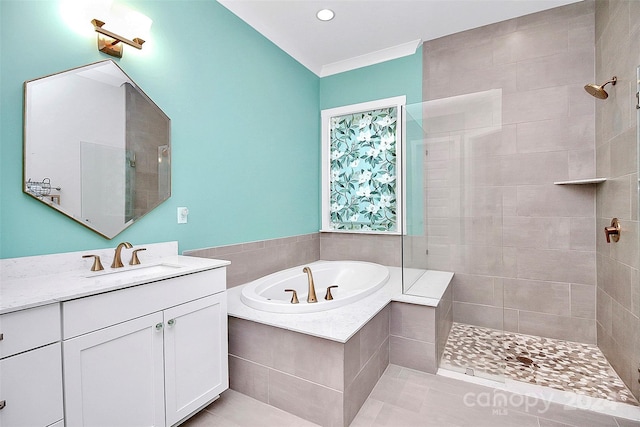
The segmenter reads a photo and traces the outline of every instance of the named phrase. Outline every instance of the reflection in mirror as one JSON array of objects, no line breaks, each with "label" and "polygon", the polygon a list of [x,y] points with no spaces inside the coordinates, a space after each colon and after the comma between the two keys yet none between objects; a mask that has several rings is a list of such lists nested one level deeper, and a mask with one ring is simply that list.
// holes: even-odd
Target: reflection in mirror
[{"label": "reflection in mirror", "polygon": [[108,238],[112,238],[168,198],[171,190],[170,120],[113,61],[108,60],[25,82],[24,139],[24,192],[28,194]]}]

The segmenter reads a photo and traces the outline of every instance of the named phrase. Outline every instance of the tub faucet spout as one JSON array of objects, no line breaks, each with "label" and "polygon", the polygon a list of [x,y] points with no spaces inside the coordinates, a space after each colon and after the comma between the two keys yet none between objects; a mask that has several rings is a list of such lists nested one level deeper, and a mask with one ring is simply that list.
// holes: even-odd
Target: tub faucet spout
[{"label": "tub faucet spout", "polygon": [[311,270],[309,267],[303,267],[303,272],[307,274],[308,282],[308,295],[307,302],[310,303],[316,303],[317,301],[315,290],[314,282]]}]

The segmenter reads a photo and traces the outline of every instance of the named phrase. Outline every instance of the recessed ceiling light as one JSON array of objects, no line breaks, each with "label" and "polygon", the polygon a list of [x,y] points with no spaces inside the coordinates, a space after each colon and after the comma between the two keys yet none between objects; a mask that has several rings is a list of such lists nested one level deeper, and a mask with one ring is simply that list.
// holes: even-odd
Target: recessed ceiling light
[{"label": "recessed ceiling light", "polygon": [[316,15],[319,20],[324,21],[329,21],[334,18],[335,15],[333,11],[329,9],[323,9],[318,11]]}]

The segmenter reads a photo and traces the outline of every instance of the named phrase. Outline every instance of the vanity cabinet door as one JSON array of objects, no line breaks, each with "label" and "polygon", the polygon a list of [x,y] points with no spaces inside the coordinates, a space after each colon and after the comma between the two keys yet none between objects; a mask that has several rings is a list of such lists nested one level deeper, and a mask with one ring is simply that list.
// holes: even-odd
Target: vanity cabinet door
[{"label": "vanity cabinet door", "polygon": [[67,340],[63,342],[64,357],[65,403],[66,427],[85,426],[165,426],[163,366],[163,320],[161,312],[157,312]]},{"label": "vanity cabinet door", "polygon": [[167,425],[173,425],[211,401],[228,388],[228,361],[226,292],[217,294],[164,310],[165,329],[164,333],[165,347],[165,381]]},{"label": "vanity cabinet door", "polygon": [[61,356],[60,342],[59,342],[0,360],[0,401],[4,402],[4,406],[0,411],[0,427],[44,427],[63,419]]}]

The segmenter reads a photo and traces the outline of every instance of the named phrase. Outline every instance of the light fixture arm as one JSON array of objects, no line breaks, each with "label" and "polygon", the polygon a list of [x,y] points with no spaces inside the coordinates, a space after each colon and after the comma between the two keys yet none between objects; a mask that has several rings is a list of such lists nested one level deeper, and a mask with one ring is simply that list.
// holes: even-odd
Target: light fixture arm
[{"label": "light fixture arm", "polygon": [[102,28],[105,24],[104,22],[94,18],[91,22],[94,26],[94,30],[99,33],[111,38],[115,40],[112,45],[118,44],[116,43],[121,42],[138,49],[142,49],[142,45],[145,41],[143,39],[137,38],[130,40],[117,34]]}]

